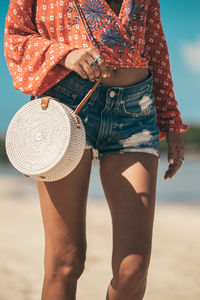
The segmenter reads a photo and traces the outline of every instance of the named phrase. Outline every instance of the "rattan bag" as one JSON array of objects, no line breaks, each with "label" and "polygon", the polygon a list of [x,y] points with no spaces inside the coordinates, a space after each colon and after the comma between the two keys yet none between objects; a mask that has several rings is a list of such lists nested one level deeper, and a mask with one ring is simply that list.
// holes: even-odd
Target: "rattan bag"
[{"label": "rattan bag", "polygon": [[55,181],[61,179],[74,170],[82,158],[86,143],[86,138],[85,129],[82,120],[77,114],[89,98],[99,83],[101,79],[100,77],[91,90],[87,94],[77,107],[75,111],[65,104],[54,98],[48,97],[39,98],[29,102],[19,109],[13,117],[7,129],[5,143],[7,155],[12,165],[20,172],[29,177],[42,181]]}]

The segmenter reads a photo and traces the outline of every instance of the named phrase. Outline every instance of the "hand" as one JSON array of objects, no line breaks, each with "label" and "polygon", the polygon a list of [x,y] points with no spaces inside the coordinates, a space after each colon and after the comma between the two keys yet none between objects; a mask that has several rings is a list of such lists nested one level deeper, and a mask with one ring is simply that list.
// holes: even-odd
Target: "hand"
[{"label": "hand", "polygon": [[75,49],[68,53],[60,62],[63,66],[76,72],[84,79],[88,79],[93,82],[99,78],[101,76],[104,78],[109,77],[110,75],[105,62],[102,58],[100,61],[99,59],[97,64],[93,67],[90,65],[99,54],[94,48],[88,48],[84,49]]},{"label": "hand", "polygon": [[169,164],[168,169],[165,174],[164,177],[165,180],[169,178],[172,178],[183,163],[184,159],[184,154],[185,150],[182,138],[182,134],[181,133],[171,134],[173,133],[168,133],[166,137],[166,139],[168,146],[168,160]]}]

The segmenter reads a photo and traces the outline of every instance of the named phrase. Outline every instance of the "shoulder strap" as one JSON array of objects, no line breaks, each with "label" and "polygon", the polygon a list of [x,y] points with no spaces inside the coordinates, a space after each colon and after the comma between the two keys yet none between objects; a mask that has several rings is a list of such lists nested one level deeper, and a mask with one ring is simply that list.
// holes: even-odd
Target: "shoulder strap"
[{"label": "shoulder strap", "polygon": [[80,11],[79,5],[80,5],[78,1],[79,0],[74,0],[75,5],[80,18],[85,29],[86,33],[87,36],[89,41],[90,41],[91,45],[92,45],[91,39],[88,33],[87,28],[84,21],[81,10]]}]

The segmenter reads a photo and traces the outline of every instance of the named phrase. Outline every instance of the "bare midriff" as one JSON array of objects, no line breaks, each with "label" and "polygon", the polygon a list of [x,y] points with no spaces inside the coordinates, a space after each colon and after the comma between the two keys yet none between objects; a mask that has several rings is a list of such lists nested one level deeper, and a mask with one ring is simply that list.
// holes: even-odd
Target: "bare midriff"
[{"label": "bare midriff", "polygon": [[[108,68],[110,71],[110,77],[106,78],[102,78],[101,82],[106,85],[119,86],[126,86],[136,84],[148,78],[149,74],[149,72],[148,68],[119,68],[118,67],[116,71],[112,70],[114,69],[109,67]],[[121,6],[122,4],[122,0],[106,0],[108,3],[110,7],[116,15],[117,16],[119,15]]]},{"label": "bare midriff", "polygon": [[110,77],[101,79],[101,82],[106,85],[119,86],[127,86],[131,85],[136,84],[143,81],[149,77],[149,69],[147,68],[117,68],[117,71],[113,70],[113,68],[108,67],[108,68],[110,71]]}]

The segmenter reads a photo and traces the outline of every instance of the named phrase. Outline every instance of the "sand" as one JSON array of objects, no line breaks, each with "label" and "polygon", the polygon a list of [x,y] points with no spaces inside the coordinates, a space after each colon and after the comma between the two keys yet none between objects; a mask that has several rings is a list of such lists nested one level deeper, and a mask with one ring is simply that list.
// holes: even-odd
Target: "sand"
[{"label": "sand", "polygon": [[[1,176],[0,175],[0,250],[0,300],[40,300],[44,270],[43,265],[44,239],[42,219],[36,187],[31,179],[20,176]],[[145,300],[200,300],[200,270],[199,266],[200,244],[200,206],[189,205],[157,203],[155,212],[152,253]],[[107,286],[112,276],[111,265],[112,243],[112,233],[110,213],[105,199],[98,201],[89,198],[87,208],[87,257],[85,270],[78,282],[77,300],[105,300]]]}]

